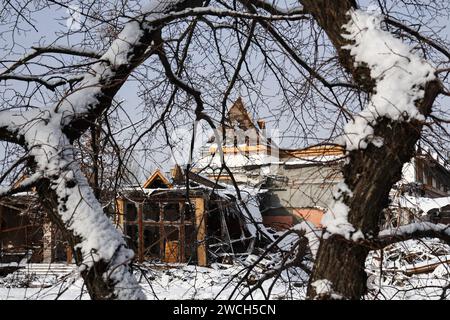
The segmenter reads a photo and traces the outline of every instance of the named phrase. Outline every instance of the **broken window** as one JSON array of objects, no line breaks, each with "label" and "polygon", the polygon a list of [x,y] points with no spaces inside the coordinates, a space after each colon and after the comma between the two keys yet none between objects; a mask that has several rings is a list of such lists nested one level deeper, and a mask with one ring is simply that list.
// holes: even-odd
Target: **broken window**
[{"label": "broken window", "polygon": [[180,211],[179,204],[177,203],[169,203],[164,206],[164,220],[167,221],[176,221],[180,220]]},{"label": "broken window", "polygon": [[136,250],[138,247],[138,226],[133,224],[129,224],[131,225],[126,225],[126,227],[125,232],[131,242],[131,248],[136,251]]},{"label": "broken window", "polygon": [[135,204],[133,203],[127,203],[126,206],[126,216],[125,214],[126,221],[136,221],[137,217],[137,209]]},{"label": "broken window", "polygon": [[184,230],[185,234],[184,248],[185,252],[185,258],[186,262],[189,262],[193,260],[196,260],[197,256],[196,233],[195,227],[192,225],[186,225]]},{"label": "broken window", "polygon": [[191,220],[194,215],[195,211],[195,206],[192,204],[185,204],[184,207],[184,220],[187,221],[187,220]]},{"label": "broken window", "polygon": [[183,197],[178,197],[168,200],[162,200],[155,197],[140,200],[139,205],[142,209],[142,220],[140,220],[140,212],[135,202],[127,202],[124,207],[125,218],[124,220],[125,232],[130,239],[130,245],[138,254],[139,262],[147,258],[159,258],[164,261],[173,263],[191,261],[197,259],[197,250],[198,246],[194,218],[196,214],[195,200],[191,203]]},{"label": "broken window", "polygon": [[152,256],[159,257],[160,255],[160,237],[159,226],[145,226],[144,229],[144,233],[143,235],[144,239],[145,255],[148,256]]},{"label": "broken window", "polygon": [[158,203],[144,203],[143,210],[143,220],[148,221],[159,221],[160,219],[160,208]]}]

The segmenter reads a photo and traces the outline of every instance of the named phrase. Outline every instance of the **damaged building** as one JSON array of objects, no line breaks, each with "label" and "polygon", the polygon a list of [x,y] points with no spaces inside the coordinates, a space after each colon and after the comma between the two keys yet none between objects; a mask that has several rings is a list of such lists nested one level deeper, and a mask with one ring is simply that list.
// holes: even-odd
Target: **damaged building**
[{"label": "damaged building", "polygon": [[123,191],[117,201],[119,224],[135,251],[140,262],[152,260],[170,263],[193,263],[203,266],[209,265],[211,259],[215,261],[224,261],[232,257],[251,251],[257,236],[251,227],[252,219],[248,219],[236,200],[235,194],[224,186],[192,172],[184,176],[180,167],[176,167],[173,171],[172,183],[158,170],[152,174],[142,187],[132,188]]},{"label": "damaged building", "polygon": [[72,262],[71,250],[66,243],[57,227],[49,221],[39,204],[37,196],[32,192],[3,197],[0,201],[0,264],[5,265],[14,265],[28,263]]},{"label": "damaged building", "polygon": [[[122,230],[128,241],[129,246],[136,252],[136,260],[140,262],[149,261],[172,263],[191,263],[206,267],[213,261],[227,262],[252,251],[256,242],[262,239],[257,235],[258,223],[254,220],[260,221],[259,210],[247,197],[245,209],[240,205],[235,192],[228,187],[195,173],[190,172],[186,175],[180,167],[175,167],[170,181],[161,171],[156,170],[142,186],[124,188],[116,199],[115,212],[111,216],[116,226]],[[74,263],[72,251],[65,241],[57,227],[50,222],[39,205],[37,196],[32,192],[25,195],[17,195],[3,198],[0,204],[0,250],[2,271],[11,272],[27,263],[52,263],[57,262]]]},{"label": "damaged building", "polygon": [[[157,169],[142,186],[123,188],[112,206],[108,209],[117,227],[121,229],[136,253],[136,259],[141,262],[152,260],[170,263],[194,263],[204,267],[214,261],[224,261],[249,254],[261,243],[273,240],[272,235],[302,221],[306,220],[319,227],[323,215],[333,200],[333,187],[343,181],[341,170],[346,153],[341,146],[329,144],[316,145],[301,149],[280,148],[262,120],[253,121],[240,98],[229,109],[225,126],[219,128],[203,148],[191,171],[186,172],[177,166],[167,176]],[[73,262],[71,251],[55,226],[50,223],[39,207],[37,197],[31,193],[1,198],[0,206],[0,245],[1,263],[20,262]],[[404,166],[402,180],[397,183],[391,192],[393,200],[383,223],[387,226],[396,226],[410,222],[419,215],[425,220],[450,224],[450,172],[448,162],[429,151],[419,148],[416,156]],[[233,176],[226,174],[222,167],[221,153]],[[223,132],[225,137],[224,141],[220,141]],[[234,188],[235,183],[239,188],[239,192]]]},{"label": "damaged building", "polygon": [[[324,213],[333,200],[332,191],[334,186],[343,181],[341,169],[344,162],[345,152],[341,146],[329,144],[316,145],[301,149],[280,148],[274,141],[266,127],[265,120],[254,121],[249,114],[241,98],[238,98],[228,111],[225,125],[217,129],[218,133],[212,136],[202,150],[200,157],[195,166],[196,170],[210,178],[231,185],[231,177],[222,171],[221,154],[223,152],[223,159],[232,173],[234,180],[241,186],[250,186],[260,189],[259,204],[264,224],[278,230],[287,228],[300,221],[307,220],[318,226]],[[393,199],[407,195],[435,199],[449,196],[450,188],[450,173],[448,161],[418,147],[416,156],[404,166],[402,179],[391,192]],[[415,216],[393,209],[387,214],[386,225],[403,224],[412,221]],[[222,141],[217,140],[224,132],[226,138]],[[422,212],[426,216],[433,212]],[[447,215],[442,211],[441,217]]]},{"label": "damaged building", "polygon": [[[332,187],[343,180],[340,171],[344,151],[342,147],[334,145],[320,145],[302,149],[294,149],[282,148],[277,145],[266,128],[264,120],[253,121],[245,107],[240,97],[229,109],[225,127],[218,128],[219,134],[212,137],[207,145],[203,148],[200,160],[196,163],[195,168],[211,179],[231,184],[231,177],[223,173],[219,152],[223,152],[224,160],[231,171],[234,179],[240,186],[251,186],[260,189],[259,200],[264,225],[269,226],[277,230],[285,229],[302,220],[307,220],[319,227],[324,210],[332,200]],[[222,144],[220,151],[214,137],[220,136],[223,130],[226,137]]]}]

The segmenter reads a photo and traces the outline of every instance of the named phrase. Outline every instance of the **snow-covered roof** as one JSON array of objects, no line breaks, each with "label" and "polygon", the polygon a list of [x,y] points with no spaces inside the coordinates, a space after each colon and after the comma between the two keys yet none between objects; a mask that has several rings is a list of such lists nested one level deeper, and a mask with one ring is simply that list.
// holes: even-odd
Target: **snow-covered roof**
[{"label": "snow-covered roof", "polygon": [[401,207],[415,209],[421,211],[426,214],[433,209],[438,209],[450,205],[450,197],[431,198],[419,197],[407,196],[403,196],[395,199],[393,204]]}]

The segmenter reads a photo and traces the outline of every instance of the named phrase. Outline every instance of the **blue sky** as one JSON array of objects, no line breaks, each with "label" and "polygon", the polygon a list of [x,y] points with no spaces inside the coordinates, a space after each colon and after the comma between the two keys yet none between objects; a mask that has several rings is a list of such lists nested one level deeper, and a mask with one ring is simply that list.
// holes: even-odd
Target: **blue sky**
[{"label": "blue sky", "polygon": [[[11,41],[12,37],[5,37],[0,40],[0,58],[6,57],[13,58],[24,54],[32,45],[41,44],[52,44],[59,31],[67,31],[67,19],[69,15],[66,9],[52,10],[45,9],[33,15],[33,26],[25,24],[23,25],[29,32],[15,34],[15,39],[18,45],[14,48],[14,53],[2,51],[2,41]],[[120,91],[117,98],[123,101],[122,107],[130,112],[127,113],[135,121],[141,119],[142,115],[142,102],[138,97],[138,92],[137,83],[131,78]],[[268,126],[282,131],[288,129],[293,119],[291,115],[287,114],[277,123],[273,122],[273,117],[270,110],[264,106],[260,108],[250,109],[251,114],[256,118],[265,118],[268,123]],[[161,167],[167,171],[172,164],[162,153],[155,152],[152,159],[144,159],[140,154],[136,154],[137,161],[148,171],[142,173],[142,180],[152,170],[156,167]],[[270,78],[264,79],[265,101],[270,107],[270,109],[275,110],[280,106],[281,101],[280,97],[276,95],[276,87],[274,78]],[[433,23],[445,26],[441,34],[444,38],[448,38],[450,28],[445,17],[441,17],[435,20],[429,19],[427,25],[422,29],[425,33],[427,27],[432,27]],[[230,102],[237,98],[239,94],[245,95],[244,102],[248,102],[252,100],[257,101],[262,98],[253,95],[247,96],[245,91],[236,89],[230,97]],[[72,46],[81,40],[78,36],[72,36],[59,39],[58,44]],[[298,143],[295,145],[290,145],[290,138],[281,143],[286,147],[295,147],[305,146]],[[327,131],[319,126],[315,132],[320,136],[326,136]],[[15,83],[14,88],[20,90],[26,86],[21,83]],[[188,124],[183,130],[185,136],[189,131],[191,126]],[[367,1],[359,1],[364,6],[370,5],[373,2]],[[4,31],[10,26],[0,26],[0,31]],[[127,132],[127,136],[134,133]],[[157,138],[157,140],[162,140],[162,137]],[[442,101],[446,104],[446,99]],[[71,2],[76,4],[76,1]]]}]

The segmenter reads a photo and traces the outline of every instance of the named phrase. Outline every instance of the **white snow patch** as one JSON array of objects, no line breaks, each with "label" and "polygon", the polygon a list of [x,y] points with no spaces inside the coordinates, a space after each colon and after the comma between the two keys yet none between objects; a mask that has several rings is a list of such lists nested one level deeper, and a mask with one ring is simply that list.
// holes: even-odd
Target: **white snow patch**
[{"label": "white snow patch", "polygon": [[364,237],[361,231],[355,233],[356,229],[354,227],[348,220],[349,207],[343,202],[344,195],[349,197],[353,196],[353,194],[349,187],[343,181],[334,186],[333,193],[333,202],[323,216],[321,222],[322,226],[326,229],[327,234],[324,236],[328,236],[331,234],[338,234],[343,236],[348,239],[351,239],[355,241],[360,239]]},{"label": "white snow patch", "polygon": [[137,21],[132,21],[127,23],[116,39],[106,53],[102,57],[103,60],[108,60],[112,65],[117,66],[123,65],[128,63],[130,58],[129,54],[135,45],[139,44],[139,40],[142,36],[144,32]]},{"label": "white snow patch", "polygon": [[316,294],[319,295],[323,295],[332,293],[332,282],[327,279],[321,279],[317,280],[311,284],[315,289]]},{"label": "white snow patch", "polygon": [[395,197],[393,201],[393,205],[397,207],[414,209],[420,212],[421,210],[424,215],[428,213],[431,209],[439,209],[448,205],[450,205],[450,197],[429,198],[423,197],[416,197],[410,196],[404,195],[406,196]]},{"label": "white snow patch", "polygon": [[307,221],[304,221],[300,223],[293,226],[292,229],[305,232],[304,236],[308,239],[308,245],[311,252],[314,258],[316,257],[320,243],[320,236],[322,233],[322,229],[317,227],[313,224]]},{"label": "white snow patch", "polygon": [[388,229],[383,230],[379,232],[379,237],[398,236],[413,234],[415,232],[433,231],[435,232],[444,233],[450,236],[450,225],[442,224],[436,224],[429,222],[417,222],[406,225],[400,226],[396,228]]},{"label": "white snow patch", "polygon": [[435,79],[435,69],[423,59],[417,55],[399,39],[381,28],[382,17],[375,14],[370,14],[360,10],[353,10],[349,12],[351,18],[348,24],[343,27],[348,32],[342,35],[348,39],[353,40],[354,44],[345,46],[355,58],[356,65],[366,64],[370,70],[371,77],[376,81],[375,93],[371,96],[368,104],[362,112],[355,116],[354,120],[346,124],[344,128],[344,137],[347,150],[363,149],[367,147],[368,143],[373,143],[380,148],[382,140],[374,136],[373,127],[380,118],[387,118],[396,121],[424,120],[424,117],[415,106],[415,102],[425,96],[423,87],[426,83]]}]

